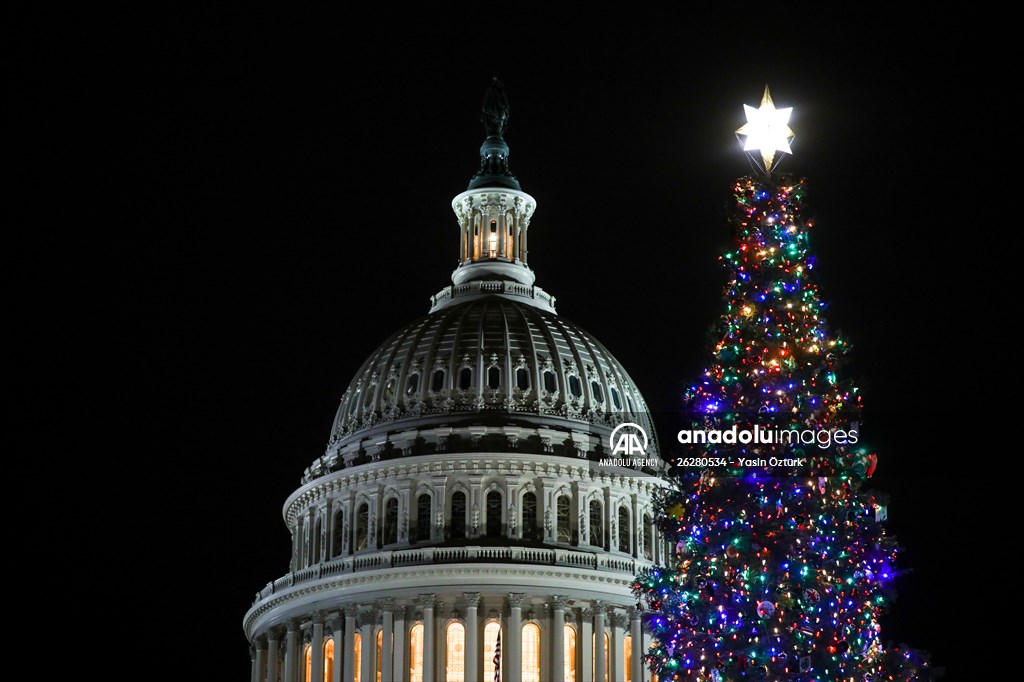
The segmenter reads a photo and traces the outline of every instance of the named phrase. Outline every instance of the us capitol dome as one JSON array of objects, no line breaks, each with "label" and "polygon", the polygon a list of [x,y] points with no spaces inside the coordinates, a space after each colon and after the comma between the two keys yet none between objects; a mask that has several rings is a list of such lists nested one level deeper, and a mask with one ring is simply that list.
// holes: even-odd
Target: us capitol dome
[{"label": "us capitol dome", "polygon": [[[498,664],[503,682],[640,682],[649,676],[642,660],[651,638],[643,630],[631,584],[642,568],[664,563],[670,551],[655,533],[652,499],[665,471],[645,401],[625,369],[595,337],[556,313],[554,297],[539,287],[528,264],[528,232],[537,203],[510,171],[504,135],[510,108],[497,79],[486,92],[481,114],[486,133],[478,172],[451,204],[457,218],[459,261],[450,284],[431,297],[429,312],[388,337],[359,367],[341,398],[325,452],[311,463],[282,509],[293,547],[287,573],[262,587],[242,622],[251,647],[251,682],[492,682]],[[649,434],[644,457],[624,459],[610,440],[614,433],[641,433]]]}]

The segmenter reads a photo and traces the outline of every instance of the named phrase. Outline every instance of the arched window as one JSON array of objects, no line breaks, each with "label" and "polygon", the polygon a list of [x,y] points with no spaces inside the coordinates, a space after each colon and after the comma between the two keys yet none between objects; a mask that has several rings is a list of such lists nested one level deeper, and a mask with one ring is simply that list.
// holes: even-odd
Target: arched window
[{"label": "arched window", "polygon": [[362,664],[362,639],[361,634],[357,632],[354,635],[353,660],[354,682],[362,682],[361,672]]},{"label": "arched window", "polygon": [[525,539],[529,539],[533,540],[538,538],[537,514],[537,501],[536,496],[533,492],[528,492],[523,495],[522,502],[522,535]]},{"label": "arched window", "polygon": [[652,521],[650,516],[644,513],[643,518],[643,541],[644,547],[643,552],[645,559],[652,560],[652,546],[653,542],[652,537]]},{"label": "arched window", "polygon": [[502,497],[500,491],[489,491],[486,497],[486,535],[489,537],[501,537],[501,529]]},{"label": "arched window", "polygon": [[353,543],[356,552],[367,549],[368,535],[368,505],[364,502],[357,507],[355,528],[353,530],[354,534]]},{"label": "arched window", "polygon": [[618,551],[626,553],[631,553],[631,546],[630,517],[628,508],[624,506],[620,506],[618,513]]},{"label": "arched window", "polygon": [[377,631],[376,644],[376,678],[377,682],[382,682],[382,662],[383,657],[382,650],[382,641],[383,629]]},{"label": "arched window", "polygon": [[456,491],[452,497],[451,538],[465,538],[466,534],[466,494],[461,491]]},{"label": "arched window", "polygon": [[332,546],[332,556],[335,557],[341,556],[343,550],[344,536],[344,514],[343,510],[338,510],[334,515],[333,519]]},{"label": "arched window", "polygon": [[529,370],[525,367],[518,367],[516,371],[516,387],[522,391],[526,390],[530,387],[529,374]]},{"label": "arched window", "polygon": [[324,682],[330,682],[333,680],[334,658],[334,641],[333,637],[327,637],[324,642],[324,678],[323,676]]},{"label": "arched window", "polygon": [[572,532],[570,526],[570,512],[571,502],[569,496],[562,495],[557,498],[556,508],[557,512],[557,541],[561,543],[570,543],[572,540]]},{"label": "arched window", "polygon": [[632,682],[632,638],[630,634],[626,634],[624,637],[624,652],[625,674],[625,682]]},{"label": "arched window", "polygon": [[617,410],[621,410],[621,404],[618,389],[614,386],[610,386],[610,392],[611,396],[614,407]]},{"label": "arched window", "polygon": [[448,626],[446,630],[445,682],[465,682],[465,628],[461,623],[453,621]]},{"label": "arched window", "polygon": [[315,564],[320,562],[321,552],[322,521],[318,515],[315,523],[312,541],[312,549],[309,564]]},{"label": "arched window", "polygon": [[576,375],[570,375],[568,378],[569,391],[574,397],[578,398],[582,396],[582,386],[579,377]]},{"label": "arched window", "polygon": [[445,378],[445,371],[439,368],[435,370],[432,377],[431,390],[434,392],[439,392],[444,388]]},{"label": "arched window", "polygon": [[[424,676],[423,661],[424,655],[424,627],[422,623],[416,623],[410,630],[409,640],[410,662],[410,682],[423,682]],[[324,682],[330,682],[328,679]]]},{"label": "arched window", "polygon": [[547,393],[552,394],[556,392],[557,388],[555,374],[550,370],[545,370],[542,375],[544,389]]},{"label": "arched window", "polygon": [[600,384],[596,379],[591,382],[591,388],[594,401],[600,403],[604,403],[603,393]]},{"label": "arched window", "polygon": [[540,627],[534,623],[528,623],[522,626],[522,651],[521,682],[541,682],[540,671],[541,667],[540,660]]},{"label": "arched window", "polygon": [[432,512],[432,500],[430,495],[426,493],[421,493],[417,499],[416,541],[426,541],[430,539],[430,535]]},{"label": "arched window", "polygon": [[496,391],[501,386],[500,377],[500,368],[496,366],[490,366],[487,371],[487,383],[489,388]]},{"label": "arched window", "polygon": [[459,386],[461,390],[467,390],[472,388],[472,369],[468,367],[464,367],[460,370],[459,381]]},{"label": "arched window", "polygon": [[398,520],[398,499],[392,496],[385,504],[385,508],[383,532],[383,540],[384,544],[392,544],[397,542]]},{"label": "arched window", "polygon": [[302,682],[311,682],[312,679],[311,674],[312,665],[311,644],[305,644],[303,650],[303,673]]},{"label": "arched window", "polygon": [[500,630],[500,625],[495,621],[491,621],[484,627],[483,667],[483,678],[484,682],[491,682],[495,677],[494,655],[498,634]]},{"label": "arched window", "polygon": [[563,625],[563,640],[564,646],[563,650],[564,682],[577,682],[576,666],[577,650],[575,629],[569,625]]},{"label": "arched window", "polygon": [[589,540],[591,545],[599,547],[603,547],[604,543],[604,535],[602,511],[600,502],[596,500],[591,500],[589,504]]},{"label": "arched window", "polygon": [[592,640],[595,644],[594,645],[592,661],[592,669],[594,672],[595,682],[609,682],[610,678],[610,641],[609,634],[605,631],[603,639],[604,643],[603,650],[605,676],[603,681],[596,680],[596,657],[597,653],[596,646],[596,633],[592,635]]}]

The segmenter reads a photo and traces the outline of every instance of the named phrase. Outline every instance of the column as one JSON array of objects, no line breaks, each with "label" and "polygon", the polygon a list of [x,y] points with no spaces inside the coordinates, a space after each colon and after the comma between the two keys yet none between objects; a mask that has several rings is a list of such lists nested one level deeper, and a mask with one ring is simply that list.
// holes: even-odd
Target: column
[{"label": "column", "polygon": [[378,600],[377,605],[381,615],[382,632],[381,639],[381,669],[380,671],[382,680],[395,680],[393,673],[393,652],[392,648],[393,636],[393,616],[394,604],[392,599],[387,598]]},{"label": "column", "polygon": [[418,601],[423,613],[424,648],[423,661],[424,676],[425,680],[433,680],[435,674],[434,669],[435,632],[434,621],[434,610],[435,594],[421,594]]},{"label": "column", "polygon": [[632,669],[631,678],[633,682],[643,682],[644,668],[643,653],[644,655],[642,627],[641,629],[640,609],[632,608],[629,611],[631,642],[632,648],[631,657]]},{"label": "column", "polygon": [[463,597],[465,601],[465,619],[466,635],[465,658],[465,682],[479,682],[479,673],[482,668],[479,652],[478,639],[478,609],[480,598],[480,592],[464,592]]},{"label": "column", "polygon": [[287,624],[285,659],[282,678],[283,677],[284,682],[298,682],[297,669],[298,671],[299,647],[299,623],[297,619],[290,619]]},{"label": "column", "polygon": [[593,635],[594,647],[594,678],[595,682],[604,682],[607,678],[607,671],[605,661],[605,620],[606,608],[604,602],[599,601],[595,601],[593,608],[593,627],[594,631]]},{"label": "column", "polygon": [[564,611],[568,598],[556,594],[552,599],[552,613],[551,652],[551,671],[550,676],[551,682],[564,682],[564,634],[565,616]]},{"label": "column", "polygon": [[372,682],[375,680],[374,669],[376,658],[376,639],[374,633],[374,626],[375,622],[374,613],[362,613],[359,625],[362,644],[361,665],[360,679],[364,682]]},{"label": "column", "polygon": [[257,677],[258,673],[258,666],[256,656],[256,651],[254,645],[250,643],[250,661],[251,665],[250,676],[250,682],[259,682]]},{"label": "column", "polygon": [[343,620],[340,613],[337,613],[328,620],[326,625],[333,638],[334,651],[333,674],[330,680],[325,679],[324,682],[342,682],[342,660],[351,656],[344,651]]},{"label": "column", "polygon": [[268,643],[267,652],[267,682],[277,682],[279,675],[279,639],[280,635],[278,629],[272,629],[267,631],[267,639]]},{"label": "column", "polygon": [[608,615],[611,626],[611,660],[612,668],[610,676],[611,680],[626,680],[625,665],[625,628],[627,623],[625,615],[617,610]]},{"label": "column", "polygon": [[[310,645],[311,649],[310,682],[330,682],[323,679],[324,657],[324,615],[320,612],[313,612],[312,619],[313,624]],[[303,678],[304,671],[298,678]]]},{"label": "column", "polygon": [[507,645],[503,638],[502,657],[506,677],[502,677],[503,682],[520,682],[522,671],[521,657],[522,653],[522,634],[521,609],[525,597],[524,593],[508,593],[509,613],[507,639]]},{"label": "column", "polygon": [[594,680],[593,673],[594,658],[593,625],[594,611],[590,608],[584,608],[580,614],[578,639],[579,661],[577,669],[579,682],[590,682]]},{"label": "column", "polygon": [[256,640],[256,672],[254,682],[265,682],[267,677],[267,639],[264,635],[260,635]]},{"label": "column", "polygon": [[409,663],[406,657],[408,628],[407,621],[407,609],[404,604],[395,608],[394,613],[393,673],[395,682],[403,682],[408,678]]},{"label": "column", "polygon": [[345,618],[344,633],[344,645],[343,649],[344,653],[342,658],[343,668],[343,678],[346,680],[355,680],[354,655],[356,623],[356,619],[358,612],[358,605],[347,605],[344,609]]}]

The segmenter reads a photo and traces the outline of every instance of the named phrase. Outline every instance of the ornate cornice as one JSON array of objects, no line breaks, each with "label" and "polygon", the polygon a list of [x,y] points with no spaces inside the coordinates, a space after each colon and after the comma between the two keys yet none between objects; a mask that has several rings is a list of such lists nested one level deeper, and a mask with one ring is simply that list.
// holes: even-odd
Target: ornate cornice
[{"label": "ornate cornice", "polygon": [[525,599],[527,595],[524,593],[508,593],[508,604],[509,608],[521,608]]},{"label": "ornate cornice", "polygon": [[481,592],[463,592],[463,596],[464,602],[467,608],[477,608],[479,604],[481,597]]}]

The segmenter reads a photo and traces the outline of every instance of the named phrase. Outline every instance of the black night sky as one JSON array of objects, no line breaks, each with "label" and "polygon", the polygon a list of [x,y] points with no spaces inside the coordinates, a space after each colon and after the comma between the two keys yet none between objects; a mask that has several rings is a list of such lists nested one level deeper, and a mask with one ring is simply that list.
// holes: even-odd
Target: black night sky
[{"label": "black night sky", "polygon": [[953,384],[964,379],[943,366],[982,339],[962,301],[972,283],[958,280],[963,212],[971,210],[954,170],[968,150],[938,143],[976,90],[973,65],[953,46],[957,17],[912,24],[888,19],[674,14],[541,16],[511,5],[503,13],[478,7],[457,18],[418,12],[277,14],[261,7],[190,10],[168,5],[162,10],[78,10],[78,17],[17,8],[8,93],[12,128],[28,149],[11,194],[26,201],[19,220],[28,233],[15,309],[44,319],[17,329],[28,344],[55,348],[35,384],[90,425],[75,438],[51,411],[41,428],[50,447],[67,452],[90,493],[76,503],[83,527],[117,518],[110,554],[87,533],[72,543],[85,562],[98,561],[107,580],[93,585],[100,617],[112,575],[133,575],[125,603],[157,605],[158,642],[197,654],[196,665],[157,654],[178,680],[242,679],[250,669],[241,620],[257,589],[287,572],[290,542],[280,512],[305,467],[324,450],[338,400],[358,366],[390,333],[428,311],[428,297],[449,282],[457,251],[456,221],[449,203],[475,173],[483,135],[478,108],[491,77],[502,79],[512,108],[508,131],[511,168],[539,204],[530,230],[530,262],[542,287],[556,296],[559,313],[592,333],[618,356],[655,410],[677,410],[679,389],[703,369],[706,331],[720,312],[725,274],[715,260],[730,238],[723,217],[732,181],[751,170],[734,132],[744,121],[742,104],[757,106],[766,83],[778,107],[793,106],[794,152],[780,167],[808,178],[818,278],[832,325],[854,344],[848,371],[866,393],[862,435],[880,454],[874,487],[891,494],[890,529],[905,547],[899,599],[883,625],[883,637],[931,650],[936,662],[957,670],[965,613],[950,616],[948,600],[970,571],[957,527],[977,521],[953,492],[967,480]]}]

